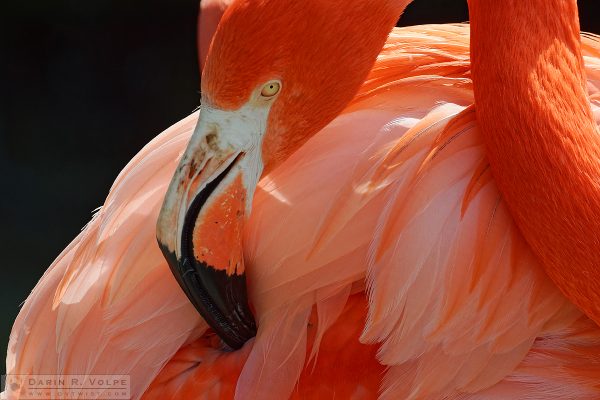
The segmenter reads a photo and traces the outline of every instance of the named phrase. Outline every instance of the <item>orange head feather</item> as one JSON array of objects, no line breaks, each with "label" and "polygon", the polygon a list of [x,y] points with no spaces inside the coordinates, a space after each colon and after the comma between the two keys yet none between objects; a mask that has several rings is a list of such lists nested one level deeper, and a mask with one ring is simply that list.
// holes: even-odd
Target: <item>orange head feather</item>
[{"label": "orange head feather", "polygon": [[263,161],[267,172],[286,158],[311,136],[336,117],[355,95],[370,70],[390,31],[408,1],[376,1],[350,0],[343,2],[328,0],[309,0],[301,2],[288,2],[277,0],[241,0],[233,2],[224,14],[211,46],[202,78],[203,101],[220,109],[233,110],[242,106],[257,87],[270,79],[279,79],[282,83],[282,90],[270,113],[263,145]]}]

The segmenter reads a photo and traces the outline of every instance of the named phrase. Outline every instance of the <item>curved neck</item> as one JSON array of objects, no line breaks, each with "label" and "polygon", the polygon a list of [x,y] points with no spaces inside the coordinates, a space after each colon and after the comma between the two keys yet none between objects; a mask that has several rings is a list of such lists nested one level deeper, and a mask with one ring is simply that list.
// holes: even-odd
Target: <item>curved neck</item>
[{"label": "curved neck", "polygon": [[580,45],[579,26],[576,0],[470,0],[472,69],[477,114],[491,168],[500,190],[519,228],[549,275],[566,296],[599,324],[600,316],[600,136],[593,121],[587,91]]}]

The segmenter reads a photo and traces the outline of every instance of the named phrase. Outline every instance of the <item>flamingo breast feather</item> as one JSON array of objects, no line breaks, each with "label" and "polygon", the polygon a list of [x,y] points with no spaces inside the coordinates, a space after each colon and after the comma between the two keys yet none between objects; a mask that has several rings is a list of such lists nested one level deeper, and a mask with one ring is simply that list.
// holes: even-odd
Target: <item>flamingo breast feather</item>
[{"label": "flamingo breast feather", "polygon": [[[245,238],[249,290],[260,329],[257,337],[239,352],[226,354],[214,349],[214,340],[203,334],[206,328],[177,286],[156,245],[154,225],[167,185],[194,127],[198,114],[193,114],[153,139],[119,175],[105,204],[74,242],[59,256],[26,301],[13,329],[7,362],[8,373],[131,374],[133,398],[175,398],[203,394],[208,398],[307,398],[344,393],[363,398],[454,399],[580,399],[598,396],[600,330],[569,303],[541,270],[515,226],[495,186],[478,133],[469,69],[468,25],[444,25],[395,29],[360,92],[344,112],[258,185]],[[597,37],[582,37],[593,113],[600,122],[600,48]],[[329,363],[339,363],[337,384],[327,372]],[[369,358],[352,363],[341,356],[343,352]],[[360,372],[368,365],[372,373]]]}]

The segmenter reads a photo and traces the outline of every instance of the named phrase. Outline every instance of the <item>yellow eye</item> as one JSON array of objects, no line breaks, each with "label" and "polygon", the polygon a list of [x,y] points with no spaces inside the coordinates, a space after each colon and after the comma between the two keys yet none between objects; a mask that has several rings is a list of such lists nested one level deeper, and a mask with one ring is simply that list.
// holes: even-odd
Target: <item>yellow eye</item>
[{"label": "yellow eye", "polygon": [[267,98],[275,96],[280,90],[281,84],[277,81],[271,81],[266,83],[263,87],[261,91],[261,96]]}]

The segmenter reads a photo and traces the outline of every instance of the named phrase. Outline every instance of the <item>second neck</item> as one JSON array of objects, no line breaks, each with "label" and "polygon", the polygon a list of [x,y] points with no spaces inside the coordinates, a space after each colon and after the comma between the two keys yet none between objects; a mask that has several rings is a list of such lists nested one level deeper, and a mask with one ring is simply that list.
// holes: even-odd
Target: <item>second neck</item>
[{"label": "second neck", "polygon": [[600,197],[600,137],[594,124],[587,94],[580,45],[577,5],[575,0],[470,0],[472,69],[477,117],[494,178],[520,230],[547,272],[563,293],[597,322],[600,322]]}]

